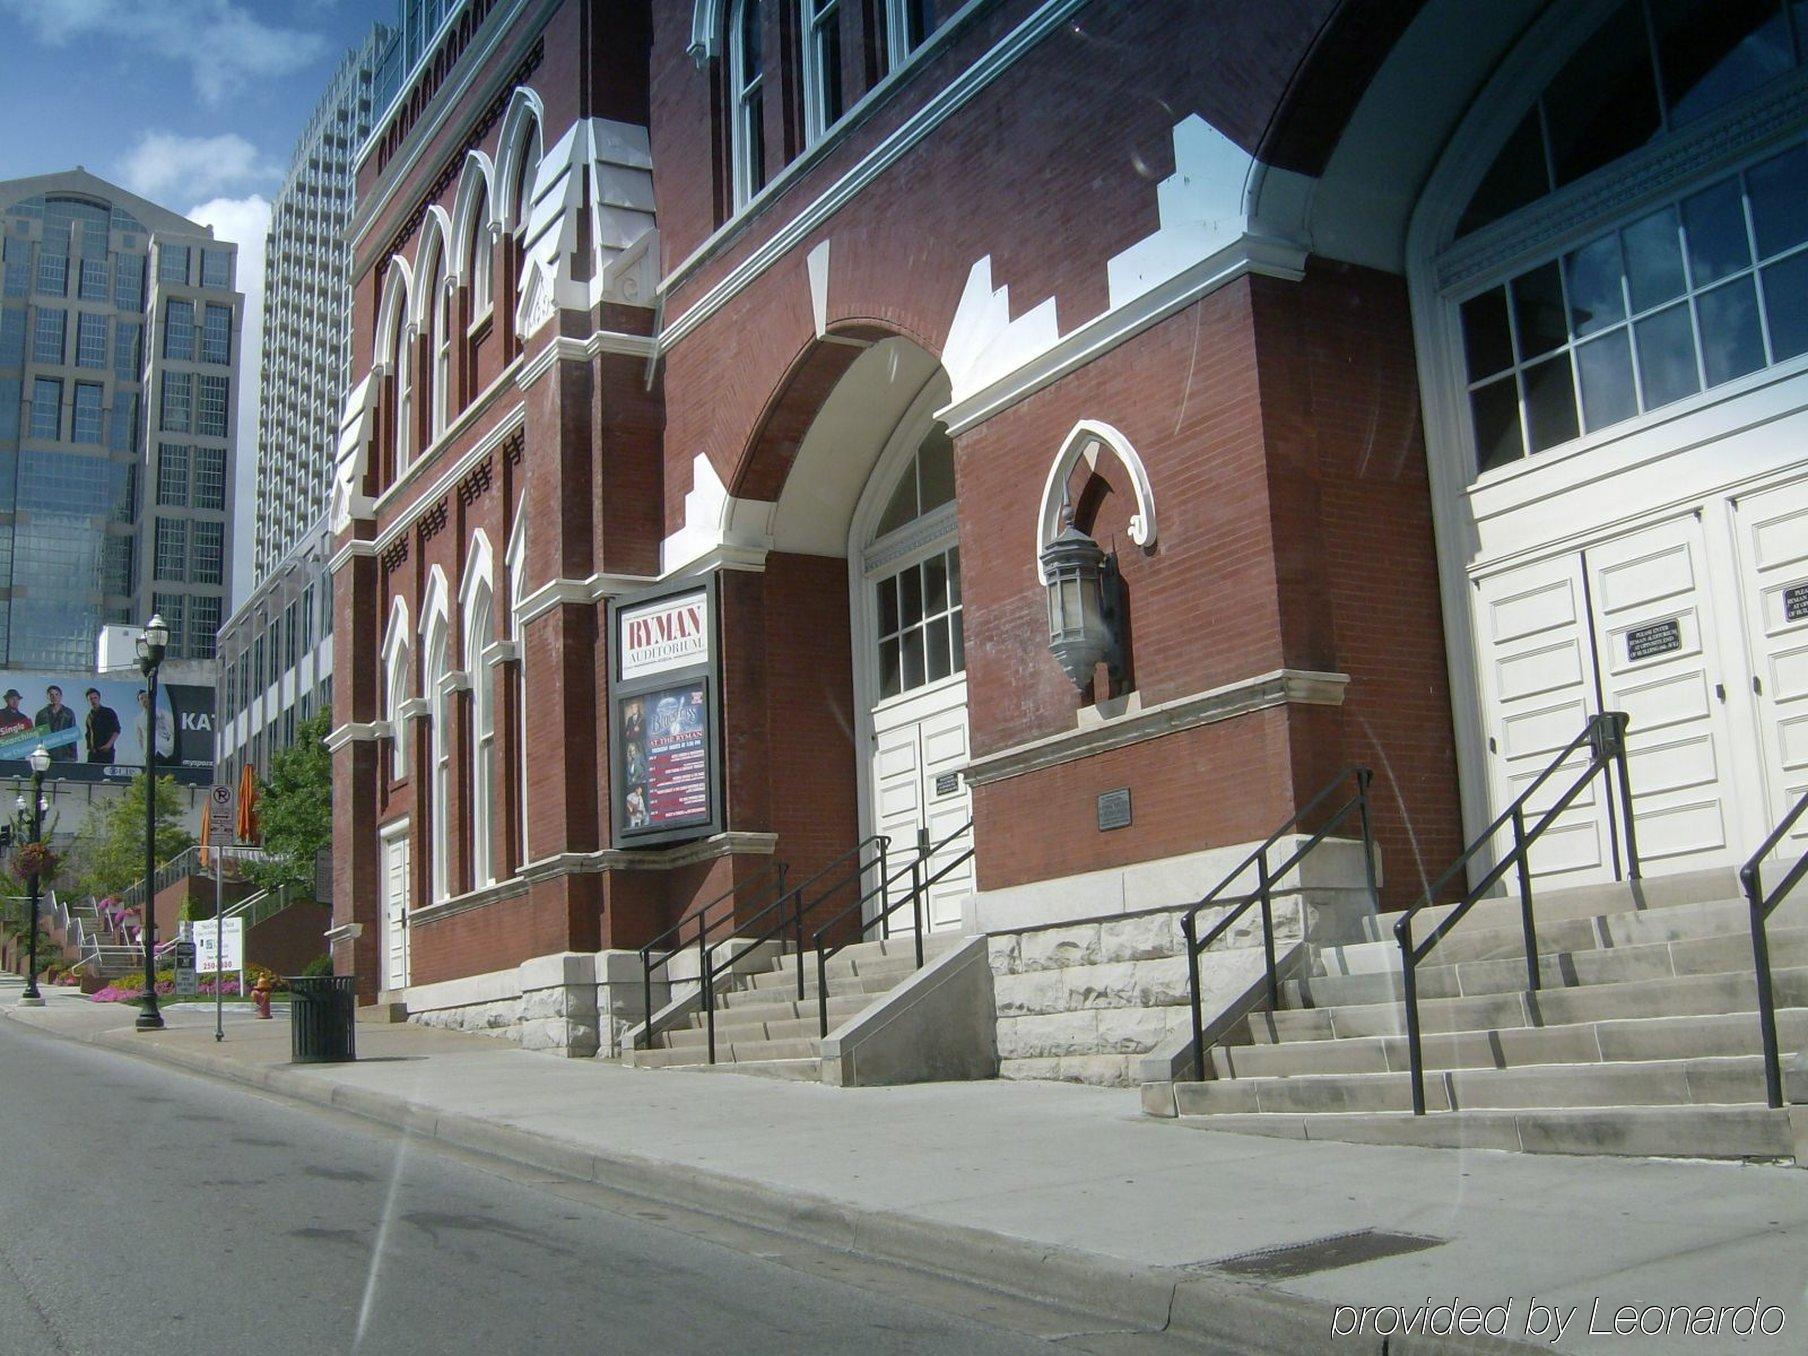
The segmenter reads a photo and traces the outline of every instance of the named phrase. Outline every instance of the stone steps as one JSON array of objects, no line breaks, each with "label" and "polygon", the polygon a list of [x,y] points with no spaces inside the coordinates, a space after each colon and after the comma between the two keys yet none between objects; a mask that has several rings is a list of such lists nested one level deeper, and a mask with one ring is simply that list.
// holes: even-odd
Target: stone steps
[{"label": "stone steps", "polygon": [[[1507,896],[1480,902],[1417,969],[1428,1115],[1414,1117],[1398,951],[1387,915],[1368,921],[1372,941],[1315,949],[1302,976],[1284,982],[1279,1011],[1252,1013],[1207,1055],[1207,1081],[1174,1083],[1172,1110],[1198,1127],[1307,1138],[1560,1152],[1776,1159],[1794,1153],[1787,1114],[1766,1107],[1748,910],[1729,868],[1639,882],[1536,893],[1540,988],[1527,990],[1519,902]],[[1808,894],[1799,893],[1774,914],[1768,932],[1780,1044],[1788,1051],[1808,1044]],[[1448,909],[1422,914],[1414,933],[1423,939]]]},{"label": "stone steps", "polygon": [[[1697,1016],[1636,1018],[1540,1027],[1514,1027],[1426,1034],[1421,1039],[1426,1069],[1523,1067],[1528,1065],[1624,1062],[1751,1055],[1761,1050],[1756,1012]],[[1220,1046],[1210,1052],[1209,1065],[1218,1079],[1326,1074],[1405,1072],[1411,1068],[1405,1036],[1385,1036]],[[1808,1007],[1777,1012],[1778,1038],[1785,1049],[1808,1045]]]},{"label": "stone steps", "polygon": [[[1760,1103],[1765,1095],[1760,1058],[1751,1056],[1581,1064],[1547,1064],[1510,1068],[1428,1070],[1424,1081],[1427,1111],[1475,1108],[1516,1109],[1562,1106],[1686,1105]],[[1410,1111],[1410,1076],[1404,1072],[1260,1077],[1181,1083],[1174,1086],[1180,1115],[1207,1115],[1224,1112],[1279,1112]]]},{"label": "stone steps", "polygon": [[[820,1077],[821,1020],[814,952],[803,953],[803,999],[798,998],[799,957],[787,954],[774,958],[766,968],[733,975],[733,988],[715,995],[715,1064],[708,1062],[710,1036],[707,1015],[700,1011],[690,1013],[683,1024],[657,1033],[652,1048],[628,1052],[626,1061],[638,1067],[684,1070],[712,1069],[794,1079]],[[915,939],[907,935],[849,945],[827,964],[827,1010],[831,1028],[860,1013],[917,971]],[[961,940],[947,936],[924,939],[925,962]]]}]

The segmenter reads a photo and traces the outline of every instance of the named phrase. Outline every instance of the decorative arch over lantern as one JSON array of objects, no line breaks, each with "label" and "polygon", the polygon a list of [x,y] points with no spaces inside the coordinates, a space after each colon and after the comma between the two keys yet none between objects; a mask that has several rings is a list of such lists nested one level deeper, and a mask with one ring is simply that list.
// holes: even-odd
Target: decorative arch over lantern
[{"label": "decorative arch over lantern", "polygon": [[1050,580],[1042,562],[1043,551],[1063,529],[1064,488],[1076,465],[1084,459],[1089,469],[1095,467],[1101,449],[1113,454],[1128,474],[1137,509],[1128,526],[1130,541],[1146,550],[1154,546],[1157,539],[1155,501],[1146,468],[1131,442],[1111,424],[1085,418],[1077,423],[1064,441],[1049,470],[1037,517],[1036,534],[1038,581],[1046,586]]}]

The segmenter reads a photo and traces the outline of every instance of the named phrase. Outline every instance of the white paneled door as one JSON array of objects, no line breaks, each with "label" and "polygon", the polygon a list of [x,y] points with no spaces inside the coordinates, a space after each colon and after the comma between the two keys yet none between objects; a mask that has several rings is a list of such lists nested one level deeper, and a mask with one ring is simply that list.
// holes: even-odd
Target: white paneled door
[{"label": "white paneled door", "polygon": [[[1763,823],[1763,837],[1808,790],[1808,484],[1796,483],[1738,500],[1734,511],[1747,642],[1752,658],[1750,681],[1766,775]],[[1807,816],[1781,850],[1793,860],[1808,846]]]},{"label": "white paneled door", "polygon": [[[895,699],[875,709],[872,784],[874,831],[892,838],[889,859],[895,872],[917,848],[919,829],[927,830],[931,843],[941,843],[967,822],[971,814],[970,793],[959,771],[969,759],[965,679],[956,679]],[[925,926],[929,932],[960,927],[963,901],[974,890],[970,858],[927,891]],[[970,846],[970,835],[964,835],[929,864],[931,874]],[[910,910],[900,910],[891,920],[891,931],[906,931],[914,926]],[[908,890],[907,878],[892,889],[894,898]]]},{"label": "white paneled door", "polygon": [[409,982],[408,934],[409,841],[405,825],[401,831],[383,837],[383,942],[385,989],[397,993],[406,988]]},{"label": "white paneled door", "polygon": [[[1751,790],[1759,760],[1742,655],[1730,653],[1724,628],[1736,610],[1729,570],[1711,565],[1707,515],[1693,511],[1565,553],[1485,576],[1477,581],[1492,809],[1503,811],[1597,711],[1620,710],[1629,715],[1628,760],[1641,865],[1648,875],[1736,861],[1758,815]],[[1533,851],[1535,873],[1580,882],[1612,878],[1620,871],[1617,792],[1597,778]],[[1572,780],[1559,774],[1529,807],[1534,819]]]}]

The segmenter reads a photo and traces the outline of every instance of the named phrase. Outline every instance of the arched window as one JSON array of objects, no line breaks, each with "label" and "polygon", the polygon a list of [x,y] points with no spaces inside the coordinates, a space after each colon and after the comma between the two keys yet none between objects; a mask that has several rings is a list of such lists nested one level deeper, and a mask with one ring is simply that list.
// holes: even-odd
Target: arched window
[{"label": "arched window", "polygon": [[480,532],[473,539],[466,576],[461,592],[464,641],[464,666],[471,679],[470,817],[471,831],[471,876],[473,888],[482,888],[495,882],[492,845],[494,828],[493,765],[495,737],[494,671],[485,653],[492,640],[493,622],[492,556],[485,535]]},{"label": "arched window", "polygon": [[806,144],[817,142],[840,118],[845,110],[843,89],[840,33],[842,0],[799,0],[799,28],[802,42]]},{"label": "arched window", "polygon": [[493,307],[492,254],[487,191],[480,187],[477,191],[471,217],[471,236],[468,242],[473,323],[478,322],[490,315]]},{"label": "arched window", "polygon": [[763,188],[767,180],[763,140],[763,116],[764,80],[760,0],[737,0],[730,12],[728,26],[729,112],[734,204],[738,210]]},{"label": "arched window", "polygon": [[964,672],[961,577],[954,511],[955,489],[952,440],[939,423],[929,431],[888,499],[866,551],[867,576],[872,589],[873,640],[877,647],[875,700],[884,701]]},{"label": "arched window", "polygon": [[443,241],[433,245],[430,267],[422,273],[427,289],[426,300],[429,310],[429,353],[432,366],[429,384],[430,412],[430,440],[436,441],[445,431],[451,406],[452,289],[448,287]]},{"label": "arched window", "polygon": [[450,784],[450,698],[446,690],[448,627],[442,593],[439,608],[429,612],[425,639],[423,680],[429,705],[430,734],[429,843],[431,899],[437,903],[449,897],[448,845],[448,800]]},{"label": "arched window", "polygon": [[391,483],[404,471],[412,458],[413,398],[411,326],[412,305],[406,265],[400,260],[392,260],[379,313],[377,348],[379,361],[387,365],[392,383],[391,435],[392,461],[389,479]]},{"label": "arched window", "polygon": [[[1438,260],[1439,273],[1466,279],[1445,291],[1460,321],[1460,364],[1474,452],[1471,476],[1494,471],[1808,352],[1808,148],[1798,127],[1786,149],[1703,172],[1715,148],[1704,142],[1701,157],[1641,155],[1651,143],[1703,137],[1762,88],[1786,76],[1801,82],[1802,34],[1793,35],[1782,0],[1732,4],[1675,0],[1647,5],[1628,0],[1574,50],[1541,89],[1481,178],[1454,227],[1455,242]],[[1590,196],[1603,204],[1637,201],[1635,213],[1587,220],[1552,195],[1586,176],[1606,187]],[[1486,229],[1511,215],[1512,227]]]},{"label": "arched window", "polygon": [[399,780],[408,773],[407,737],[403,715],[403,705],[407,698],[411,652],[408,641],[406,609],[398,598],[392,608],[388,633],[385,638],[383,659],[385,680],[384,699],[384,717],[390,728],[391,750],[391,778]]},{"label": "arched window", "polygon": [[518,518],[509,542],[507,560],[509,603],[507,619],[508,632],[515,648],[513,696],[515,713],[516,838],[520,864],[530,860],[527,836],[528,760],[525,667],[526,660],[520,616],[524,593],[525,544],[526,518]]}]

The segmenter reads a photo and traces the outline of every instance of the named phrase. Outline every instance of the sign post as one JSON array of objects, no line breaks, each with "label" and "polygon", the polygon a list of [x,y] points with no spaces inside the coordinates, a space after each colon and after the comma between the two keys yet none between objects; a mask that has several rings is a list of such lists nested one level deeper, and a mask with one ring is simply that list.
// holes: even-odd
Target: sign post
[{"label": "sign post", "polygon": [[208,807],[208,843],[214,863],[215,889],[215,944],[216,1042],[223,1041],[223,988],[225,968],[222,963],[225,953],[223,878],[223,850],[232,845],[235,834],[235,795],[232,786],[216,784],[210,788]]}]

